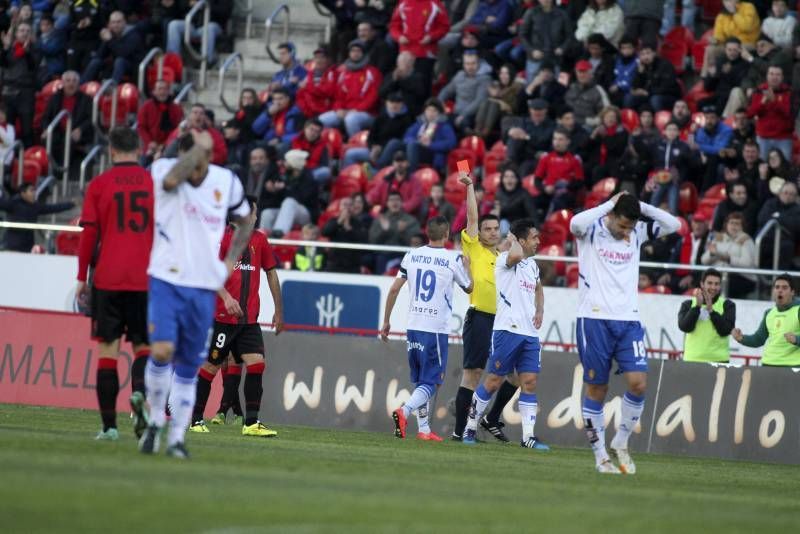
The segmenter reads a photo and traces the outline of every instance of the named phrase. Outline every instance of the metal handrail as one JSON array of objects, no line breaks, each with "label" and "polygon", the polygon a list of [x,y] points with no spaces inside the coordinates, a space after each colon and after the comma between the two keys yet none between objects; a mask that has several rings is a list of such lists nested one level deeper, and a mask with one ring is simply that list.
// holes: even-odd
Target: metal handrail
[{"label": "metal handrail", "polygon": [[[194,86],[192,82],[187,82],[181,89],[175,97],[173,101],[176,104],[182,104],[184,99],[186,98],[189,93],[194,91]],[[195,96],[196,98],[196,93]]]},{"label": "metal handrail", "polygon": [[102,144],[98,144],[93,147],[82,161],[80,166],[79,189],[83,190],[85,182],[86,173],[89,167],[89,164],[93,162],[98,156],[102,156],[104,152],[106,147]]},{"label": "metal handrail", "polygon": [[243,11],[246,16],[245,38],[247,39],[251,38],[253,13],[254,9],[254,4],[253,0],[247,0],[247,7]]},{"label": "metal handrail", "polygon": [[[63,168],[60,169],[62,173],[62,194],[66,197],[70,164],[72,121],[71,113],[67,110],[62,110],[55,116],[45,129],[46,145],[46,152],[50,165],[54,169],[53,176],[59,170],[59,166],[55,158],[52,150],[53,134],[56,126],[58,126],[62,119],[66,117],[67,121],[64,136],[64,151],[62,163]],[[54,188],[57,192],[58,187]]]},{"label": "metal handrail", "polygon": [[156,57],[160,55],[158,65],[157,80],[161,80],[163,77],[164,57],[163,50],[157,46],[151,49],[140,63],[138,69],[138,90],[141,95],[145,95],[146,83],[146,70],[149,65]]},{"label": "metal handrail", "polygon": [[265,21],[266,37],[266,50],[271,59],[278,64],[279,61],[277,57],[272,51],[270,46],[271,44],[271,40],[272,28],[276,18],[282,11],[286,11],[286,16],[283,22],[283,42],[287,42],[289,33],[290,9],[287,4],[280,4]]},{"label": "metal handrail", "polygon": [[313,0],[313,4],[315,8],[319,15],[327,19],[327,23],[325,27],[324,42],[329,43],[331,38],[332,28],[334,24],[334,19],[333,14],[321,5],[319,4],[318,0]]},{"label": "metal handrail", "polygon": [[781,231],[784,228],[779,224],[777,219],[774,218],[769,220],[759,232],[755,241],[759,259],[761,252],[761,244],[766,235],[774,226],[778,226],[775,232],[774,238],[773,263],[773,269],[777,271],[780,259],[780,254]]},{"label": "metal handrail", "polygon": [[[196,61],[200,61],[200,88],[206,87],[207,69],[208,60],[207,55],[209,33],[210,13],[210,4],[205,0],[199,0],[190,10],[185,17],[184,36],[184,44],[187,51],[192,58]],[[191,41],[192,25],[192,21],[200,10],[203,9],[203,23],[202,28],[201,51],[198,53],[193,47]]]},{"label": "metal handrail", "polygon": [[112,91],[112,107],[109,128],[109,132],[116,124],[116,120],[118,99],[118,95],[116,90],[117,84],[112,78],[104,81],[97,93],[93,96],[92,115],[92,123],[95,129],[95,144],[99,143],[103,138],[102,134],[103,130],[101,122],[100,104],[103,96],[110,91]]},{"label": "metal handrail", "polygon": [[241,93],[243,84],[243,58],[241,53],[236,52],[229,56],[219,68],[219,80],[218,89],[220,102],[221,102],[228,112],[234,112],[238,109],[238,105],[231,105],[226,101],[224,89],[227,71],[235,64],[237,68],[237,95]]},{"label": "metal handrail", "polygon": [[[20,139],[17,139],[11,146],[10,151],[17,150],[17,165],[18,167],[17,180],[13,187],[19,188],[20,183],[23,179],[24,169],[24,145]],[[4,183],[5,173],[5,162],[0,160],[0,187]]]}]

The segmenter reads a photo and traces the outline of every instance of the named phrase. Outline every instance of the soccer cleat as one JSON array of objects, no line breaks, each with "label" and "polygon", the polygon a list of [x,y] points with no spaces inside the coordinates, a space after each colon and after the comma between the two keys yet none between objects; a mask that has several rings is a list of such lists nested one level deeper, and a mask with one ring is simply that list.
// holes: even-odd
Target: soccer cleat
[{"label": "soccer cleat", "polygon": [[450,440],[456,442],[461,442],[462,440],[462,436],[459,436],[455,434],[453,434],[450,436]]},{"label": "soccer cleat", "polygon": [[473,445],[477,443],[476,434],[476,430],[469,429],[465,429],[464,433],[461,440],[463,444],[469,445]]},{"label": "soccer cleat", "polygon": [[101,431],[96,435],[95,440],[100,441],[117,441],[119,438],[118,430],[112,427],[105,431]]},{"label": "soccer cleat", "polygon": [[184,443],[180,442],[169,446],[166,451],[166,455],[170,457],[181,459],[189,459],[190,457],[188,450],[186,448]]},{"label": "soccer cleat", "polygon": [[636,473],[636,467],[627,449],[616,449],[612,447],[609,449],[611,458],[617,462],[619,466],[619,471],[624,474],[632,475]]},{"label": "soccer cleat", "polygon": [[150,425],[146,429],[142,436],[139,440],[138,445],[139,451],[144,454],[154,454],[158,452],[160,443],[160,429],[154,425]]},{"label": "soccer cleat", "polygon": [[498,440],[502,442],[508,442],[510,441],[504,433],[502,429],[505,425],[504,423],[499,421],[495,422],[491,422],[484,416],[480,421],[480,426],[485,430],[490,433]]},{"label": "soccer cleat", "polygon": [[427,441],[441,442],[444,440],[432,431],[427,433],[420,432],[416,435],[418,440]]},{"label": "soccer cleat", "polygon": [[397,438],[405,438],[406,434],[407,420],[403,411],[402,407],[397,409],[392,413],[392,417],[395,425],[395,429],[394,433]]},{"label": "soccer cleat", "polygon": [[189,428],[189,431],[197,433],[211,433],[206,424],[204,420],[198,420],[200,421],[193,422]]},{"label": "soccer cleat", "polygon": [[132,412],[133,426],[134,432],[137,438],[141,438],[141,437],[148,425],[148,418],[145,409],[145,400],[144,396],[141,392],[137,391],[131,395],[129,400]]},{"label": "soccer cleat", "polygon": [[265,438],[274,437],[279,434],[275,431],[270,429],[264,425],[259,421],[258,421],[252,425],[246,426],[242,426],[242,435],[245,436],[263,437]]},{"label": "soccer cleat", "polygon": [[596,465],[596,469],[598,473],[605,474],[621,474],[621,471],[608,459],[607,459],[601,463]]},{"label": "soccer cleat", "polygon": [[543,451],[549,451],[550,447],[534,436],[526,440],[520,442],[520,445],[525,448],[528,448]]},{"label": "soccer cleat", "polygon": [[224,413],[218,413],[209,421],[213,425],[224,425],[226,422],[226,417]]}]

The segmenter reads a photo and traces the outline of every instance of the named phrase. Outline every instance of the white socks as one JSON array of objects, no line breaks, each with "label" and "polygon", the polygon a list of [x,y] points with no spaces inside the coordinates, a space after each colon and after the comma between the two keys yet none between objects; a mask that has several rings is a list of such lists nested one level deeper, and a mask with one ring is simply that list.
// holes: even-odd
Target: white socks
[{"label": "white socks", "polygon": [[415,413],[417,418],[418,426],[418,432],[427,434],[431,432],[429,424],[429,410],[430,402],[428,401],[417,409]]},{"label": "white socks", "polygon": [[611,443],[612,449],[628,449],[628,444],[629,438],[640,418],[644,407],[644,396],[638,397],[627,391],[622,398],[621,422],[616,434]]},{"label": "white socks", "polygon": [[605,427],[603,409],[603,403],[585,397],[583,404],[583,414],[585,431],[591,447],[595,455],[597,466],[609,459],[605,446]]},{"label": "white socks", "polygon": [[467,420],[466,429],[476,431],[478,422],[483,415],[493,395],[486,390],[483,384],[481,384],[473,395],[472,406],[469,411],[469,415]]},{"label": "white socks", "polygon": [[146,365],[145,372],[145,383],[147,400],[150,406],[149,415],[150,423],[159,428],[163,428],[166,422],[166,416],[165,412],[171,381],[172,367],[170,363],[160,363],[151,356]]},{"label": "white socks", "polygon": [[522,441],[524,442],[534,437],[534,430],[538,408],[537,397],[536,393],[521,393],[518,401],[520,413],[522,421]]},{"label": "white socks", "polygon": [[434,389],[431,385],[425,384],[419,384],[415,389],[407,402],[402,407],[405,417],[408,418],[411,414],[413,412],[423,406],[426,406],[429,400],[433,396]]},{"label": "white socks", "polygon": [[170,394],[172,418],[170,424],[168,434],[168,445],[172,445],[184,442],[186,430],[191,422],[192,413],[196,397],[196,378],[188,379],[175,375],[173,379]]}]

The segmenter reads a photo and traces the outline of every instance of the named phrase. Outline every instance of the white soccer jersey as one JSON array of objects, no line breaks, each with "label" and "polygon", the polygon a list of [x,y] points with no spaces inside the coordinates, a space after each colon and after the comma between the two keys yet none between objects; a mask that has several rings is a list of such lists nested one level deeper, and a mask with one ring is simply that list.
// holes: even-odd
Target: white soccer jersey
[{"label": "white soccer jersey", "polygon": [[651,231],[653,236],[648,236],[648,225],[644,222],[637,222],[628,240],[616,240],[605,226],[604,217],[613,209],[614,203],[609,202],[574,216],[571,223],[572,232],[577,237],[579,272],[579,300],[577,317],[611,320],[639,321],[638,296],[638,281],[641,244],[647,240],[674,232],[680,227],[680,222],[668,213],[644,203],[640,203],[644,215],[654,219]]},{"label": "white soccer jersey", "polygon": [[493,330],[501,330],[525,336],[538,337],[539,333],[533,323],[536,312],[535,297],[536,288],[540,282],[540,275],[538,266],[533,258],[525,258],[512,267],[507,264],[508,252],[503,252],[497,258],[495,265],[496,298],[497,312],[495,316]]},{"label": "white soccer jersey", "polygon": [[407,279],[409,290],[409,314],[407,324],[408,330],[445,334],[449,333],[449,322],[452,314],[453,292],[453,281],[463,288],[467,288],[471,282],[469,274],[465,269],[462,262],[462,255],[458,252],[426,245],[409,252],[403,258],[398,275]]},{"label": "white soccer jersey", "polygon": [[155,233],[148,274],[161,280],[180,286],[217,290],[222,287],[227,277],[227,272],[223,261],[219,260],[219,248],[226,225],[226,218],[229,211],[238,216],[247,216],[250,210],[241,182],[235,174],[225,168],[209,164],[208,174],[200,186],[195,187],[187,181],[171,191],[164,190],[163,182],[177,160],[164,158],[154,162],[151,169],[155,194]]}]

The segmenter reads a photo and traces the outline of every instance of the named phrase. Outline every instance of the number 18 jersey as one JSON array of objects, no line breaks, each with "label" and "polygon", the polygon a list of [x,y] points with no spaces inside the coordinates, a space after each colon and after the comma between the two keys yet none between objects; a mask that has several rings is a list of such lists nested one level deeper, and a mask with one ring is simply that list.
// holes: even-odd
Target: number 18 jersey
[{"label": "number 18 jersey", "polygon": [[426,245],[405,254],[398,275],[407,279],[409,290],[409,312],[406,330],[445,334],[449,333],[449,322],[452,315],[453,289],[453,281],[463,288],[470,286],[470,278],[462,262],[462,255],[458,252]]}]

